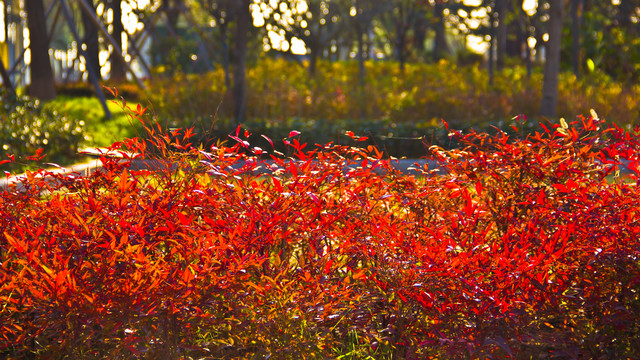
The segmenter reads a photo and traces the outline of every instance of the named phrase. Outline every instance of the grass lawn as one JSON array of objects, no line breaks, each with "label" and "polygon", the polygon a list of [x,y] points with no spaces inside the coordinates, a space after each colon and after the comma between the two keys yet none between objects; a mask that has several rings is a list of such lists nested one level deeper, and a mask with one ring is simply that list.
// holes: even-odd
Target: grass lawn
[{"label": "grass lawn", "polygon": [[[45,105],[58,110],[61,113],[73,118],[79,119],[85,121],[85,128],[89,139],[85,146],[107,147],[117,141],[137,136],[141,127],[137,123],[132,122],[120,105],[110,100],[107,100],[107,105],[112,114],[112,119],[106,119],[102,106],[97,98],[91,97],[78,97],[60,96]],[[129,103],[128,101],[127,105],[133,108],[137,107],[138,103]]]}]

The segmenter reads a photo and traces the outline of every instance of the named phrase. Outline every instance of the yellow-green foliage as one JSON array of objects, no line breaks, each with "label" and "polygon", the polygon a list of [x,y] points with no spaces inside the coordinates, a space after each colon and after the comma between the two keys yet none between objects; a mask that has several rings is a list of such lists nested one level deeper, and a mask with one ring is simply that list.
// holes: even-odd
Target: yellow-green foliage
[{"label": "yellow-green foliage", "polygon": [[[306,68],[296,63],[282,59],[262,59],[247,71],[248,93],[248,118],[253,119],[265,119],[274,120],[291,118],[326,119],[387,119],[393,122],[436,124],[442,118],[455,125],[464,126],[493,123],[521,114],[534,118],[539,111],[543,75],[537,70],[528,78],[523,67],[508,68],[497,74],[491,86],[485,68],[476,66],[461,67],[446,61],[435,64],[408,64],[403,72],[392,62],[367,62],[364,85],[360,86],[357,62],[319,62],[315,78],[309,78]],[[149,99],[160,116],[174,125],[187,124],[203,118],[230,118],[232,113],[232,98],[225,90],[223,69],[219,69],[206,74],[189,75],[179,74],[171,78],[156,78],[150,81]],[[635,123],[640,116],[636,103],[640,90],[638,86],[623,86],[596,74],[579,79],[569,72],[560,75],[558,115],[570,118],[576,115],[588,113],[592,107],[604,118],[622,124]]]},{"label": "yellow-green foliage", "polygon": [[[106,118],[102,107],[98,99],[94,97],[77,97],[59,96],[58,98],[46,104],[45,107],[59,112],[72,119],[83,121],[86,125],[85,129],[86,133],[85,145],[106,147],[117,141],[137,136],[140,125],[138,122],[133,122],[122,108],[111,100],[107,100],[107,105],[112,115],[111,119]],[[136,108],[137,103],[133,103],[127,102],[127,105]]]}]

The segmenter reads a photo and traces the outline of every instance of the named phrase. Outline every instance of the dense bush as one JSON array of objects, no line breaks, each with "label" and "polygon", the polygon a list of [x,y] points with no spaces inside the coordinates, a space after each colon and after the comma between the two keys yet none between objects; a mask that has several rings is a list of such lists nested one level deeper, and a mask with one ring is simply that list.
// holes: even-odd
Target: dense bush
[{"label": "dense bush", "polygon": [[[78,119],[86,122],[84,129],[86,136],[86,144],[99,147],[107,147],[117,141],[127,138],[132,138],[140,135],[144,130],[138,121],[132,122],[132,120],[119,104],[119,100],[112,100],[113,95],[110,91],[106,103],[112,116],[111,118],[106,118],[101,102],[95,97],[81,97],[59,96],[43,105],[47,111],[54,111],[62,114],[69,119]],[[127,106],[137,107],[138,103],[127,101]],[[125,96],[120,94],[118,87],[118,96]]]},{"label": "dense bush", "polygon": [[[542,74],[535,71],[529,79],[524,68],[511,67],[497,74],[491,86],[485,70],[477,66],[460,66],[446,62],[435,64],[409,64],[403,73],[393,62],[367,62],[365,88],[359,88],[357,63],[351,62],[320,62],[316,78],[310,79],[304,67],[290,61],[264,58],[248,69],[248,117],[243,125],[255,134],[266,134],[275,139],[284,138],[293,127],[303,133],[303,141],[311,144],[342,143],[344,130],[350,130],[372,139],[365,145],[375,145],[394,156],[420,157],[426,145],[437,144],[444,147],[453,146],[441,125],[442,118],[458,129],[494,132],[493,126],[508,130],[513,117],[523,113],[534,119],[539,110]],[[168,128],[194,127],[200,138],[224,139],[237,125],[231,118],[232,100],[227,92],[222,68],[214,71],[195,75],[178,72],[170,77],[159,74],[147,83],[154,91],[147,94],[132,84],[117,84],[118,93],[129,101],[151,104],[159,122]],[[640,109],[636,105],[640,87],[620,84],[595,71],[580,80],[568,73],[561,74],[559,112],[563,116],[588,112],[592,107],[607,118],[625,126],[637,123],[640,118]],[[55,102],[54,108],[70,117],[86,120],[92,144],[107,146],[117,139],[135,136],[140,131],[114,109],[115,121],[104,119],[99,104],[78,99],[71,101],[65,99]],[[93,90],[87,85],[69,84],[58,90],[66,94],[91,94]]]},{"label": "dense bush", "polygon": [[0,95],[3,100],[0,110],[0,146],[3,153],[13,155],[16,161],[0,165],[0,169],[7,171],[14,171],[29,167],[28,158],[38,153],[39,157],[44,156],[45,162],[64,162],[77,157],[77,150],[79,145],[84,139],[84,121],[64,116],[52,109],[42,107],[38,100],[24,96],[16,97],[4,93]]},{"label": "dense bush", "polygon": [[[438,124],[444,119],[456,127],[488,128],[490,124],[508,120],[521,113],[532,117],[539,112],[542,78],[542,72],[534,72],[531,77],[526,77],[526,70],[521,67],[508,68],[496,75],[493,85],[489,85],[487,70],[476,66],[460,66],[444,61],[437,64],[408,64],[403,73],[394,62],[367,62],[364,88],[359,87],[357,62],[319,62],[316,77],[309,79],[306,69],[296,63],[282,59],[263,59],[248,70],[247,79],[249,87],[247,117],[252,120],[276,122],[294,118],[328,121],[359,119],[369,121],[383,119],[390,122],[420,127]],[[148,95],[163,123],[167,122],[172,126],[181,126],[199,121],[206,126],[214,119],[230,118],[232,113],[232,100],[225,89],[223,71],[220,69],[209,73],[193,75],[179,74],[172,77],[156,77],[148,83],[155,91]],[[639,86],[623,86],[596,72],[577,80],[573,74],[563,73],[560,78],[559,93],[559,115],[566,117],[596,109],[604,117],[619,124],[636,124],[640,119],[640,109],[635,105],[640,92]]]},{"label": "dense bush", "polygon": [[[0,355],[11,358],[157,358],[337,358],[359,359],[488,358],[631,358],[640,353],[640,282],[638,136],[616,128],[599,129],[599,121],[591,117],[544,128],[530,137],[450,132],[465,147],[450,152],[434,146],[426,155],[440,164],[439,172],[417,166],[420,177],[398,173],[374,146],[364,150],[343,145],[304,146],[293,131],[286,140],[291,157],[276,156],[267,162],[252,155],[264,152],[247,141],[251,134],[238,129],[226,143],[199,150],[188,145],[191,129],[165,134],[149,126],[150,142],[130,140],[112,145],[126,160],[103,157],[104,170],[89,176],[30,173],[24,182],[0,192]],[[621,161],[629,172],[624,182],[615,175]],[[155,171],[145,170],[141,162],[154,165]],[[123,149],[141,154],[131,159]]]},{"label": "dense bush", "polygon": [[[93,97],[95,94],[95,89],[92,84],[84,82],[70,82],[66,83],[56,83],[56,93],[59,95],[71,97]],[[109,83],[103,84],[102,92],[107,98],[112,95],[107,87],[117,87],[119,94],[130,101],[137,101],[144,97],[144,89],[141,89],[136,83],[121,82],[123,83]]]}]

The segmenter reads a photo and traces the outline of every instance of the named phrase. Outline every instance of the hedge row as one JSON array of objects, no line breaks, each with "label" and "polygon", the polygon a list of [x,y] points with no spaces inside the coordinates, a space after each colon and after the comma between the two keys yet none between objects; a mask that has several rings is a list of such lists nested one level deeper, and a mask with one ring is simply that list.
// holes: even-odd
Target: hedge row
[{"label": "hedge row", "polygon": [[[424,155],[440,164],[439,173],[423,168],[421,177],[395,172],[379,149],[330,144],[319,147],[301,144],[295,131],[284,140],[290,157],[276,155],[267,162],[255,157],[265,151],[251,142],[251,133],[238,128],[227,143],[204,148],[190,147],[191,129],[165,132],[149,126],[148,141],[128,140],[111,148],[142,154],[134,159],[101,158],[105,170],[89,176],[31,173],[23,183],[0,193],[0,356],[16,359],[38,358],[126,359],[131,358],[299,359],[552,358],[634,358],[640,351],[640,221],[639,136],[616,128],[602,129],[598,119],[581,117],[577,122],[547,125],[530,137],[451,131],[462,147],[451,151],[433,146]],[[135,169],[133,161],[153,160],[157,171]],[[621,161],[630,173],[623,181],[615,176]],[[278,147],[279,140],[262,138]],[[362,138],[346,133],[355,143]]]}]

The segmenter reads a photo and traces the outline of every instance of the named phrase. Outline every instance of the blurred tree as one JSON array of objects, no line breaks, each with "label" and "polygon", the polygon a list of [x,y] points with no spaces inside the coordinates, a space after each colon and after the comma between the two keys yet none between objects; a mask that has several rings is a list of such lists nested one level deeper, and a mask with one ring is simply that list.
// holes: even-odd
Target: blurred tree
[{"label": "blurred tree", "polygon": [[31,83],[29,89],[29,94],[41,100],[49,100],[55,98],[56,94],[54,83],[54,78],[48,53],[49,45],[43,0],[25,0],[25,7],[29,32],[29,45],[31,57],[30,69],[31,71]]},{"label": "blurred tree", "polygon": [[[425,18],[426,2],[418,2],[414,0],[390,0],[381,2],[379,6],[384,8],[379,17],[379,21],[386,30],[388,41],[393,44],[394,52],[394,56],[398,62],[401,70],[404,70],[405,64],[409,59],[412,45],[411,37],[421,37],[424,44],[424,31],[419,26],[420,20]],[[423,34],[416,34],[416,30],[422,30]],[[413,42],[414,45],[423,46]]]},{"label": "blurred tree", "polygon": [[580,77],[580,65],[581,61],[580,57],[581,41],[582,11],[583,13],[584,0],[571,0],[571,10],[570,10],[572,30],[571,31],[572,40],[571,45],[571,58],[573,71],[576,77]]},{"label": "blurred tree", "polygon": [[0,60],[0,78],[2,79],[3,87],[5,88],[6,92],[0,92],[1,95],[10,94],[8,95],[15,96],[16,94],[15,89],[13,86],[12,81],[4,65],[4,61],[1,57]]},{"label": "blurred tree", "polygon": [[548,0],[549,4],[549,8],[548,13],[549,17],[548,26],[548,40],[546,43],[546,59],[544,69],[544,78],[542,92],[541,110],[540,111],[541,115],[552,118],[556,116],[557,112],[558,94],[558,80],[560,69],[562,34],[564,11],[564,0]]},{"label": "blurred tree", "polygon": [[628,0],[616,2],[604,1],[585,0],[582,14],[581,53],[584,57],[580,64],[586,66],[589,71],[599,70],[616,79],[628,82],[636,82],[640,77],[640,39],[638,35],[640,27],[640,0]]},{"label": "blurred tree", "polygon": [[446,37],[446,27],[445,23],[446,19],[445,14],[445,10],[447,5],[441,1],[436,1],[436,2],[433,8],[433,25],[435,36],[433,46],[433,60],[437,62],[437,61],[441,59],[450,53],[450,49]]},{"label": "blurred tree", "polygon": [[166,18],[167,27],[170,33],[177,35],[177,30],[178,22],[181,11],[181,9],[184,5],[182,0],[162,0],[160,10],[165,14]]},{"label": "blurred tree", "polygon": [[366,56],[365,51],[365,37],[370,31],[374,18],[382,13],[385,9],[378,6],[376,0],[352,0],[348,17],[352,28],[354,32],[357,52],[356,56],[358,64],[358,89],[361,112],[361,118],[364,119],[367,117],[367,111],[366,100],[364,97],[364,91],[366,79],[366,75],[365,60]]},{"label": "blurred tree", "polygon": [[[112,10],[113,18],[111,35],[120,50],[122,48],[122,36],[125,30],[122,20],[122,0],[107,0],[108,8]],[[126,65],[121,57],[125,54],[118,54],[114,48],[109,58],[110,68],[110,80],[117,82],[120,82],[126,80]]]},{"label": "blurred tree", "polygon": [[252,26],[252,16],[250,8],[252,0],[235,0],[233,3],[233,10],[235,11],[236,17],[234,44],[233,92],[234,104],[234,118],[239,124],[245,120],[246,112],[247,89],[245,75],[246,77],[247,44],[248,45],[250,27]]},{"label": "blurred tree", "polygon": [[[86,61],[90,63],[92,68],[96,70],[96,75],[100,81],[101,77],[101,73],[100,70],[101,68],[99,60],[99,38],[98,29],[92,20],[91,15],[84,11],[81,11],[81,16],[83,28],[83,38],[82,36],[83,46],[86,48],[85,53],[87,57]],[[87,2],[90,6],[90,8],[93,12],[93,16],[97,16],[95,10],[95,5],[93,0],[88,0]]]},{"label": "blurred tree", "polygon": [[219,61],[223,66],[225,77],[225,83],[226,89],[230,90],[232,86],[231,79],[231,73],[230,69],[231,61],[231,52],[230,48],[231,37],[229,33],[229,26],[235,19],[235,10],[233,6],[234,0],[198,0],[199,6],[211,17],[214,28],[217,32],[219,48]]},{"label": "blurred tree", "polygon": [[426,52],[426,46],[427,32],[429,28],[430,15],[429,12],[428,2],[420,4],[424,6],[419,6],[418,9],[419,15],[418,13],[415,20],[413,23],[413,40],[411,45],[414,47],[415,51],[418,55],[418,59],[419,58],[423,59]]},{"label": "blurred tree", "polygon": [[497,22],[495,34],[496,40],[496,66],[498,70],[504,69],[505,64],[505,60],[507,49],[507,35],[508,37],[507,28],[507,10],[508,12],[507,0],[495,0],[494,4],[497,15]]},{"label": "blurred tree", "polygon": [[260,4],[261,9],[260,13],[264,16],[266,30],[281,37],[288,44],[284,49],[281,44],[274,44],[269,36],[270,47],[282,52],[291,54],[294,49],[292,45],[294,41],[299,40],[304,42],[309,60],[308,71],[311,77],[315,76],[316,65],[324,50],[337,40],[339,35],[343,32],[345,25],[344,19],[349,10],[348,3],[343,0],[328,1],[324,0],[290,0],[286,1],[265,1]]}]

